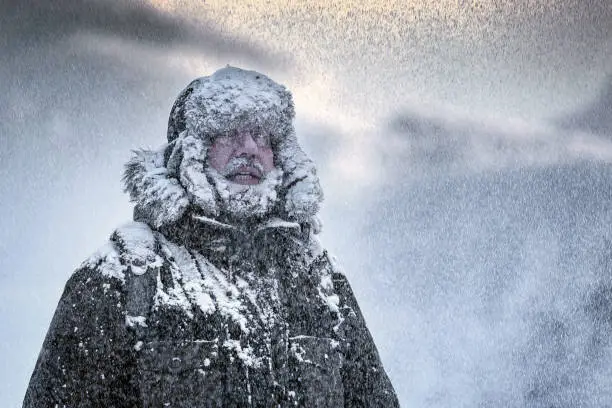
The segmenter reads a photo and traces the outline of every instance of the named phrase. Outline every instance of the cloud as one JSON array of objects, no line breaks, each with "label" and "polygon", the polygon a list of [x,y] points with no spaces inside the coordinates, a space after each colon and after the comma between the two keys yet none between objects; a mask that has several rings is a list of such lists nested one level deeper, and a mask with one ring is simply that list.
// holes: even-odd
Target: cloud
[{"label": "cloud", "polygon": [[[351,241],[363,274],[353,275],[353,283],[362,299],[372,331],[380,336],[378,340],[393,377],[405,381],[397,386],[405,405],[446,407],[463,406],[574,406],[597,407],[610,396],[612,389],[602,381],[612,369],[609,363],[609,336],[612,332],[607,316],[612,285],[609,275],[610,254],[608,225],[612,219],[612,196],[608,187],[612,166],[606,163],[580,162],[426,178],[408,184],[399,179],[372,193],[376,198],[362,214],[365,225],[351,232],[351,236],[364,238]],[[390,313],[394,324],[385,323]]]},{"label": "cloud", "polygon": [[563,129],[585,131],[604,136],[608,139],[612,139],[612,75],[609,75],[606,79],[598,97],[581,109],[558,118],[554,121]]},{"label": "cloud", "polygon": [[597,407],[612,396],[612,389],[605,380],[612,370],[609,360],[611,326],[608,318],[612,288],[609,272],[611,235],[606,226],[612,221],[612,196],[608,187],[612,172],[612,144],[609,138],[583,129],[561,129],[553,123],[537,123],[501,118],[475,118],[447,111],[414,110],[396,114],[379,133],[375,147],[385,174],[378,187],[363,192],[360,226],[352,227],[350,245],[356,259],[349,259],[352,281],[374,333],[391,376],[410,384],[409,392],[398,386],[401,400],[405,405],[446,407],[463,406],[574,406]]},{"label": "cloud", "polygon": [[220,56],[240,55],[252,61],[269,66],[278,61],[266,50],[249,41],[223,33],[211,22],[201,22],[196,25],[157,9],[143,1],[79,0],[61,0],[50,2],[42,0],[32,0],[20,1],[10,0],[0,5],[0,30],[9,35],[11,39],[3,48],[21,51],[30,48],[52,43],[83,32],[92,32],[102,36],[106,35],[117,36],[127,41],[136,41],[154,44],[159,47],[166,45],[179,46],[190,46],[202,53],[213,53]]},{"label": "cloud", "polygon": [[612,145],[611,141],[596,134],[579,130],[562,130],[550,124],[528,122],[503,118],[471,118],[450,114],[433,114],[413,111],[395,115],[390,121],[387,140],[380,147],[381,153],[387,157],[390,171],[395,174],[410,175],[413,179],[422,176],[453,175],[529,167],[540,167],[589,160],[612,162]]}]

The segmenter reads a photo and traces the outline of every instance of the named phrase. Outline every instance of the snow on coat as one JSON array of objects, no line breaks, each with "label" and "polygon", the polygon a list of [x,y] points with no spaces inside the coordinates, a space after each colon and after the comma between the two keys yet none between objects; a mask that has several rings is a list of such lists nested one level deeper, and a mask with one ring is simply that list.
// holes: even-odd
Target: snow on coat
[{"label": "snow on coat", "polygon": [[[108,243],[79,267],[67,284],[46,337],[24,401],[24,407],[274,407],[297,406],[320,407],[398,407],[397,399],[347,280],[319,244],[316,235],[320,228],[316,215],[322,196],[314,166],[298,146],[292,126],[293,106],[289,92],[259,73],[228,68],[196,81],[182,92],[171,112],[167,144],[158,151],[141,151],[128,163],[125,181],[135,205],[135,220],[115,230]],[[283,181],[275,213],[255,223],[233,226],[221,218],[214,188],[203,175],[203,158],[212,136],[237,121],[255,118],[273,131],[277,166],[283,170]]]}]

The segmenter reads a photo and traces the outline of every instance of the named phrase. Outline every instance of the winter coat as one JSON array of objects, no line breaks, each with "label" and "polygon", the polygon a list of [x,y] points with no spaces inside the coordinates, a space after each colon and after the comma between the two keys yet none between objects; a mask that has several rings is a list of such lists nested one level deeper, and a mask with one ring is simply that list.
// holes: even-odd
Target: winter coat
[{"label": "winter coat", "polygon": [[83,264],[68,281],[45,340],[26,394],[23,407],[283,407],[288,406],[323,407],[395,407],[398,402],[346,277],[335,268],[310,231],[295,223],[272,220],[254,230],[246,231],[202,217],[185,221],[182,228],[159,232],[140,222],[133,222],[115,231],[107,245]]}]

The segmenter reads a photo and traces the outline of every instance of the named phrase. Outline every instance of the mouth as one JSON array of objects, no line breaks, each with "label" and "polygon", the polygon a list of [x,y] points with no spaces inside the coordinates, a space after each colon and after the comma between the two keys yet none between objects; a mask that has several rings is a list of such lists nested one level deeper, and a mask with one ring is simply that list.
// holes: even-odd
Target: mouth
[{"label": "mouth", "polygon": [[238,184],[249,185],[259,184],[263,176],[261,172],[257,168],[248,166],[244,166],[239,168],[234,172],[227,176],[228,179],[233,182]]}]

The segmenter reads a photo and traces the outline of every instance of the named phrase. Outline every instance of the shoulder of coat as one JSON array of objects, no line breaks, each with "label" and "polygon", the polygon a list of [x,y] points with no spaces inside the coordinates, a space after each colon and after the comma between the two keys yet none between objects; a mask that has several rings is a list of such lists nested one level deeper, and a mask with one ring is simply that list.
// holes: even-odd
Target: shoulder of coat
[{"label": "shoulder of coat", "polygon": [[346,275],[342,267],[336,257],[332,255],[326,250],[322,250],[320,257],[326,264],[330,274],[334,280],[339,279],[346,280]]},{"label": "shoulder of coat", "polygon": [[124,284],[127,272],[137,275],[141,275],[152,269],[161,267],[163,260],[159,254],[160,250],[156,234],[147,224],[133,221],[125,224],[115,230],[111,235],[109,241],[100,248],[80,265],[79,269],[89,269],[97,272],[106,277],[118,279]]}]

